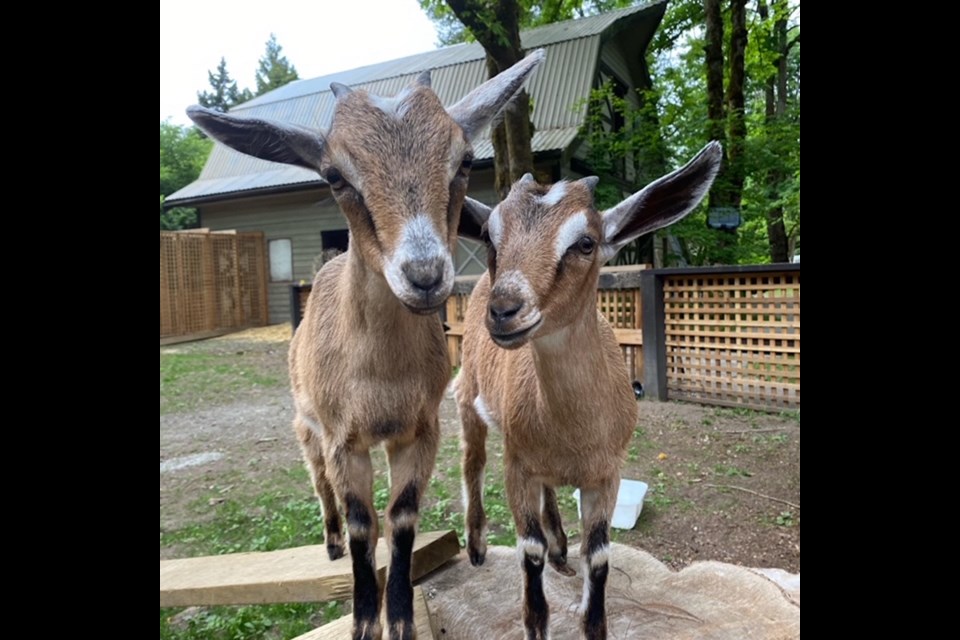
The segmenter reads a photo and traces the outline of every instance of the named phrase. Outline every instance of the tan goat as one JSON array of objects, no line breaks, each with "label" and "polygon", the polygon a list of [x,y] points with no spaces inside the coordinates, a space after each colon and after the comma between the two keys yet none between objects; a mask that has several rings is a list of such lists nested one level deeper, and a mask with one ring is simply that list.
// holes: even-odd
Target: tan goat
[{"label": "tan goat", "polygon": [[567,565],[567,541],[558,511],[555,486],[572,485],[581,489],[583,590],[581,631],[589,639],[606,638],[605,591],[610,520],[615,506],[622,462],[637,419],[637,406],[618,343],[595,302],[600,267],[629,241],[681,219],[700,202],[720,168],[721,145],[712,142],[684,167],[654,182],[618,205],[600,214],[592,204],[597,177],[541,187],[529,174],[514,185],[507,198],[493,210],[467,197],[464,208],[479,224],[487,226],[489,271],[480,279],[470,299],[465,322],[462,370],[457,380],[456,395],[463,427],[463,475],[469,558],[475,566],[483,563],[486,550],[482,489],[487,427],[499,427],[504,437],[505,487],[517,529],[519,559],[525,574],[523,622],[528,638],[548,638],[548,608],[541,583],[545,556],[563,575],[575,574]]},{"label": "tan goat", "polygon": [[345,508],[354,578],[354,638],[379,639],[382,633],[379,617],[381,602],[374,557],[379,524],[373,502],[373,472],[369,449],[383,442],[390,465],[391,495],[385,517],[391,559],[387,586],[387,622],[390,638],[415,638],[410,567],[419,503],[433,469],[439,438],[438,408],[450,376],[444,333],[437,312],[452,290],[454,271],[452,256],[473,156],[470,142],[519,89],[544,55],[541,49],[474,90],[447,111],[431,88],[429,73],[394,98],[383,98],[336,83],[330,86],[338,101],[330,131],[316,131],[282,123],[236,117],[192,106],[187,113],[206,133],[237,150],[260,158],[315,169],[329,185],[350,227],[348,252],[327,263],[316,275],[303,319],[290,345],[289,363],[296,414],[294,426],[324,512],[327,550],[332,560],[345,554],[338,503]]}]

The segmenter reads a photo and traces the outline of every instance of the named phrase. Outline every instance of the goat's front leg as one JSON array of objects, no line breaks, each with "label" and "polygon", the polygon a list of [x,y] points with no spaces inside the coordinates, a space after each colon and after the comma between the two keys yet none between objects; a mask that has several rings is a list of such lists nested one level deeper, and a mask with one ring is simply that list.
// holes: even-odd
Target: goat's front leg
[{"label": "goat's front leg", "polygon": [[477,566],[484,564],[486,549],[486,519],[483,502],[484,471],[486,462],[486,454],[485,443],[487,435],[487,426],[478,413],[476,405],[486,411],[481,398],[477,396],[476,400],[460,401],[459,410],[462,426],[462,469],[463,495],[468,555],[472,565]]},{"label": "goat's front leg", "polygon": [[391,442],[386,446],[391,476],[391,498],[386,511],[386,535],[391,551],[391,557],[386,589],[387,623],[390,640],[414,640],[416,636],[413,607],[413,590],[411,584],[411,572],[412,552],[418,518],[419,504],[433,470],[439,439],[439,421],[434,417],[419,426],[413,439],[407,442]]},{"label": "goat's front leg", "polygon": [[527,475],[520,466],[519,461],[508,453],[505,457],[505,487],[516,525],[518,553],[521,566],[524,573],[524,589],[523,622],[527,640],[546,640],[549,636],[548,628],[549,610],[543,588],[543,580],[544,561],[548,550],[547,540],[541,525],[540,516],[540,505],[542,484]]},{"label": "goat's front leg", "polygon": [[543,484],[542,519],[548,544],[548,555],[551,566],[560,573],[566,576],[572,576],[576,573],[567,563],[567,538],[563,529],[558,507],[556,493],[553,487]]},{"label": "goat's front leg", "polygon": [[610,521],[616,502],[619,478],[607,479],[599,488],[581,489],[581,522],[583,535],[581,543],[581,560],[584,583],[582,603],[580,609],[582,615],[581,626],[584,637],[588,640],[605,640],[607,636],[605,601],[605,591],[609,568],[609,537]]},{"label": "goat's front leg", "polygon": [[342,534],[342,524],[334,492],[326,476],[325,464],[320,436],[308,426],[308,419],[298,413],[294,420],[294,429],[300,444],[304,459],[312,480],[315,492],[322,506],[322,513],[325,525],[325,542],[330,560],[336,560],[344,555],[345,550]]},{"label": "goat's front leg", "polygon": [[357,451],[344,444],[336,444],[329,453],[327,463],[328,476],[345,508],[354,580],[353,597],[353,640],[380,640],[382,631],[379,619],[380,591],[377,577],[375,552],[378,535],[378,522],[372,499],[373,493],[373,471],[369,451]]}]

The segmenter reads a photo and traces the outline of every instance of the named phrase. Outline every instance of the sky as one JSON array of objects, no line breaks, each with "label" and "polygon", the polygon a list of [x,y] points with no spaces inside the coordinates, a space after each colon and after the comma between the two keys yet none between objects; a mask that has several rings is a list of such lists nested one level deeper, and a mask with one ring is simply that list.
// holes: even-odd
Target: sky
[{"label": "sky", "polygon": [[249,0],[160,0],[160,120],[170,117],[177,124],[189,124],[184,112],[187,106],[197,103],[197,92],[210,89],[207,71],[214,71],[222,56],[226,59],[228,72],[241,88],[256,89],[255,72],[271,33],[275,34],[285,56],[295,67],[301,79],[311,78],[435,49],[437,36],[434,27],[415,0],[272,0],[253,2]]}]

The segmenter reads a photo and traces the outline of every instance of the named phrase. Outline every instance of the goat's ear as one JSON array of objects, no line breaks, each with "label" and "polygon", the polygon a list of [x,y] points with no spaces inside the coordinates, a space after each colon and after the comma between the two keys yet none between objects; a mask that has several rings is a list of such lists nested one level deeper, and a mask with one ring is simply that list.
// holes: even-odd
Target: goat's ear
[{"label": "goat's ear", "polygon": [[522,87],[523,83],[535,68],[539,64],[546,58],[543,48],[534,51],[508,69],[482,84],[448,109],[449,114],[462,128],[468,140],[472,140],[493,118]]},{"label": "goat's ear", "polygon": [[322,133],[294,125],[268,120],[238,117],[197,106],[192,106],[187,109],[187,114],[199,128],[216,140],[238,151],[258,158],[275,162],[295,165],[316,170],[319,166],[324,140]]},{"label": "goat's ear", "polygon": [[609,260],[625,245],[638,237],[669,225],[681,219],[696,207],[708,191],[721,166],[722,146],[715,141],[705,146],[692,160],[683,167],[654,181],[616,206],[604,212],[602,217],[604,238],[602,248],[604,261]]},{"label": "goat's ear", "polygon": [[483,228],[487,221],[493,209],[483,203],[468,197],[466,197],[464,201],[461,213],[457,232],[459,236],[479,241],[482,240]]}]

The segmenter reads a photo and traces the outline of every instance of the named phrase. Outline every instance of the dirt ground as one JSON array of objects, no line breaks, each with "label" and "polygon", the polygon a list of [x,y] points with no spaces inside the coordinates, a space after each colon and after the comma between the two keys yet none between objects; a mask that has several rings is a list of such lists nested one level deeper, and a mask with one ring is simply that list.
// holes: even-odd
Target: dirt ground
[{"label": "dirt ground", "polygon": [[[614,531],[613,539],[647,551],[677,569],[699,560],[718,560],[751,567],[771,567],[800,572],[800,415],[778,415],[671,402],[639,401],[638,426],[622,476],[646,481],[650,487],[637,527],[628,531]],[[289,470],[300,465],[299,451],[291,429],[292,411],[286,382],[203,398],[203,388],[182,408],[160,412],[160,528],[165,532],[210,516],[216,508],[216,499],[198,505],[198,496],[215,491],[232,498],[291,483]],[[228,353],[279,380],[285,380],[289,326],[281,325],[197,343],[161,347],[161,351]],[[448,392],[440,413],[444,443],[456,442],[460,428],[454,403]],[[161,558],[178,556],[177,547],[161,547]],[[490,439],[490,459],[496,459],[497,441]],[[454,446],[441,447],[441,451],[456,451]],[[302,491],[311,492],[305,482]]]}]

